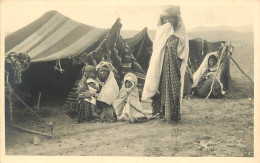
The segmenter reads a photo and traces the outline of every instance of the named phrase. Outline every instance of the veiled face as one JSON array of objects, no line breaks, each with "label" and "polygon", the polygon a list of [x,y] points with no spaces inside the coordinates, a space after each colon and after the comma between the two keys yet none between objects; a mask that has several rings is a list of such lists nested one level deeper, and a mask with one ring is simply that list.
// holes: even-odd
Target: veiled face
[{"label": "veiled face", "polygon": [[172,26],[176,26],[178,23],[178,18],[175,16],[161,16],[161,21],[162,25],[168,22],[172,24]]},{"label": "veiled face", "polygon": [[105,82],[107,79],[109,75],[110,71],[108,70],[101,69],[98,71],[99,77],[99,79],[103,82]]}]

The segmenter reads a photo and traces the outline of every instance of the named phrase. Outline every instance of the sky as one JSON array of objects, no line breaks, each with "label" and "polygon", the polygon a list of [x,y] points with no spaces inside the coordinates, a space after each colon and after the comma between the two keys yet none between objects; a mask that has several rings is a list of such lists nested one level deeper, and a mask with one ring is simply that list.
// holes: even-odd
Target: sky
[{"label": "sky", "polygon": [[79,22],[101,28],[110,28],[117,18],[120,17],[123,25],[122,30],[140,30],[146,27],[151,30],[156,29],[156,26],[160,12],[161,5],[179,5],[181,9],[181,15],[186,27],[188,30],[200,26],[231,26],[250,25],[254,24],[254,20],[255,10],[253,1],[238,1],[234,0],[226,1],[173,1],[161,1],[141,0],[125,1],[127,0],[119,1],[96,1],[96,2],[88,0],[83,1],[77,0],[72,1],[68,0],[61,1],[59,0],[44,0],[31,1],[29,0],[21,0],[17,1],[13,0],[3,0],[1,6],[1,14],[3,21],[3,26],[5,33],[13,32],[19,29],[40,17],[46,12],[50,10],[56,10],[65,15]]}]

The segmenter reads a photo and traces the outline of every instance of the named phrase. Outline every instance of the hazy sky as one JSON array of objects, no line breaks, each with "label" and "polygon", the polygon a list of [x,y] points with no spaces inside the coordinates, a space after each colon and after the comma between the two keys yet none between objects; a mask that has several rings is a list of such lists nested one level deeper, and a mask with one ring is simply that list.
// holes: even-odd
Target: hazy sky
[{"label": "hazy sky", "polygon": [[150,29],[156,29],[156,25],[158,20],[160,5],[163,4],[178,4],[181,8],[181,14],[184,22],[187,29],[191,29],[197,26],[203,25],[208,26],[216,26],[221,25],[234,26],[254,24],[254,13],[255,9],[253,4],[251,2],[231,0],[231,1],[208,1],[199,1],[204,3],[198,3],[198,1],[159,1],[144,0],[122,1],[107,1],[102,3],[96,4],[92,1],[87,0],[83,1],[76,0],[72,1],[62,1],[58,0],[54,1],[47,0],[43,1],[35,1],[21,0],[17,1],[11,0],[2,0],[2,15],[5,32],[12,32],[28,24],[41,16],[46,12],[50,10],[57,10],[63,14],[77,21],[90,25],[103,28],[110,28],[117,18],[120,17],[123,25],[122,31],[130,29],[140,30],[147,26]]}]

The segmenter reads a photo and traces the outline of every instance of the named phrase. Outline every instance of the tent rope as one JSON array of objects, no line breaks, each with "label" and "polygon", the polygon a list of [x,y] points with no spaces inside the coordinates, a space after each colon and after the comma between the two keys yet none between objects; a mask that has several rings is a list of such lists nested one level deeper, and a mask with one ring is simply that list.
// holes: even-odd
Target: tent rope
[{"label": "tent rope", "polygon": [[58,61],[57,59],[56,64],[54,67],[54,70],[56,70],[60,72],[61,73],[63,73],[65,70],[61,67],[61,63],[59,59]]},{"label": "tent rope", "polygon": [[143,48],[145,38],[144,40],[143,38],[143,40],[140,47],[138,52],[136,56],[136,60],[138,60],[141,53],[142,48]]},{"label": "tent rope", "polygon": [[[20,98],[13,90],[8,80],[6,80],[6,87],[7,85],[9,92],[10,90],[10,94],[12,94],[25,105],[27,109],[29,109],[40,121],[45,123],[48,124],[50,123],[48,123],[36,113]],[[7,74],[9,74],[8,71]]]},{"label": "tent rope", "polygon": [[234,63],[241,72],[243,74],[247,77],[252,84],[253,86],[254,84],[254,83],[252,79],[243,71],[235,60],[230,56],[228,56]]},{"label": "tent rope", "polygon": [[[49,122],[47,122],[32,110],[20,97],[16,94],[12,88],[10,83],[9,82],[9,72],[7,71],[5,71],[7,75],[6,84],[6,86],[9,92],[9,97],[8,95],[9,100],[10,114],[10,121],[13,122],[13,117],[12,112],[13,114],[13,109],[12,105],[13,105],[11,97],[13,96],[11,95],[15,95],[15,97],[21,101],[26,107],[28,109],[42,122],[46,124],[51,130],[51,135],[46,135],[52,137],[53,133],[54,126],[52,121],[48,123]],[[17,128],[20,128],[18,127],[20,126],[13,126]],[[22,129],[26,131],[24,128],[20,127]],[[36,131],[35,133],[37,133]]]}]

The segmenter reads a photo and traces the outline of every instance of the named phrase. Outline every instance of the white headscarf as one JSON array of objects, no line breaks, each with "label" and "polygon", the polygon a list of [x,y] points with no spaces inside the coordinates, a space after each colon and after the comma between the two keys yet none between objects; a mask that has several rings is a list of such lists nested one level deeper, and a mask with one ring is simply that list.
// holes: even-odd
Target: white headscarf
[{"label": "white headscarf", "polygon": [[[198,69],[193,76],[193,83],[192,87],[197,87],[200,80],[202,76],[203,76],[206,71],[206,70],[210,68],[212,72],[214,70],[218,69],[217,68],[217,64],[218,65],[216,62],[216,65],[215,66],[211,68],[209,67],[208,62],[210,56],[214,55],[218,60],[217,63],[218,61],[219,63],[219,59],[218,52],[210,52],[212,53],[208,53],[205,57],[203,61]],[[220,81],[220,73],[218,73],[217,77],[216,75],[216,80],[218,80],[220,84],[222,92],[223,90],[223,85]]]},{"label": "white headscarf", "polygon": [[[138,121],[138,119],[144,118],[148,118],[151,114],[150,110],[144,110],[142,105],[140,101],[139,100],[139,95],[137,85],[137,79],[136,75],[132,73],[127,73],[124,78],[124,82],[121,89],[120,90],[119,96],[113,103],[113,107],[117,116],[117,119],[120,120],[130,121],[133,122]],[[125,87],[125,83],[126,81],[130,81],[132,83],[132,87],[131,88],[127,88]]]},{"label": "white headscarf", "polygon": [[108,105],[112,105],[113,101],[118,97],[119,93],[119,88],[115,79],[114,74],[113,72],[114,68],[111,63],[102,61],[102,62],[99,63],[96,68],[97,70],[100,69],[105,69],[110,70],[109,76],[108,77],[106,81],[105,81],[103,86],[97,98],[98,101],[101,101],[107,103]]},{"label": "white headscarf", "polygon": [[168,16],[177,16],[179,19],[179,21],[175,32],[170,23],[167,23],[158,27],[153,45],[153,52],[151,57],[149,66],[146,77],[145,82],[144,88],[142,96],[142,100],[148,102],[152,102],[151,97],[153,97],[156,93],[158,91],[160,79],[164,57],[165,47],[166,42],[171,35],[176,35],[179,39],[179,41],[177,49],[177,55],[181,60],[182,58],[182,62],[180,70],[181,77],[180,81],[181,83],[180,96],[180,100],[182,100],[184,84],[184,76],[186,69],[188,57],[189,49],[188,39],[184,25],[184,24],[180,16],[180,10],[178,6],[166,6],[163,10],[161,15]]}]

